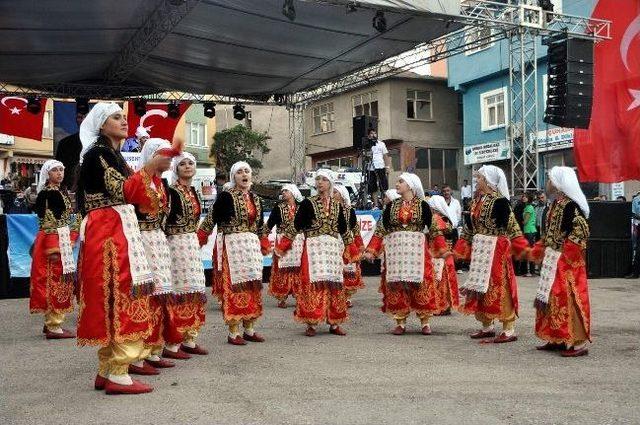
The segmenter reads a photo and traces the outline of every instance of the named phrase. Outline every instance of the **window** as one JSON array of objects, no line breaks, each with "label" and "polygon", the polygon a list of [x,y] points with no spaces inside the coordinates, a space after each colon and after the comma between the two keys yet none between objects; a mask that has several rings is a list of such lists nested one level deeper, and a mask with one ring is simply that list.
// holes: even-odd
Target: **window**
[{"label": "window", "polygon": [[424,120],[433,120],[432,97],[432,93],[429,91],[407,90],[407,119]]},{"label": "window", "polygon": [[186,122],[186,132],[187,146],[202,148],[207,148],[206,137],[206,131],[207,129],[205,124],[192,122]]},{"label": "window", "polygon": [[42,137],[45,138],[53,138],[53,127],[54,129],[53,120],[53,111],[50,110],[46,110],[44,114],[43,129],[43,133]]},{"label": "window", "polygon": [[484,28],[471,28],[467,29],[465,34],[466,42],[469,47],[465,54],[470,55],[481,51],[489,48],[494,45],[491,28],[482,27]]},{"label": "window", "polygon": [[352,97],[353,115],[354,117],[364,115],[378,117],[378,107],[377,92],[375,91],[373,92],[356,95]]},{"label": "window", "polygon": [[458,93],[457,96],[457,118],[458,122],[463,122],[464,113],[462,112],[464,111],[463,106],[463,97],[462,93]]},{"label": "window", "polygon": [[313,110],[314,134],[320,134],[334,131],[335,127],[335,118],[334,107],[333,103],[329,103],[314,107]]},{"label": "window", "polygon": [[504,87],[499,89],[481,94],[480,98],[481,106],[481,127],[482,131],[486,131],[496,129],[505,126],[506,108],[505,100],[506,96],[506,90]]},{"label": "window", "polygon": [[447,184],[454,189],[458,189],[458,162],[457,157],[458,151],[454,149],[418,148],[416,151],[416,171],[426,171],[426,173],[420,172],[421,176],[426,174],[426,188],[430,189],[437,184],[441,188],[443,184]]}]

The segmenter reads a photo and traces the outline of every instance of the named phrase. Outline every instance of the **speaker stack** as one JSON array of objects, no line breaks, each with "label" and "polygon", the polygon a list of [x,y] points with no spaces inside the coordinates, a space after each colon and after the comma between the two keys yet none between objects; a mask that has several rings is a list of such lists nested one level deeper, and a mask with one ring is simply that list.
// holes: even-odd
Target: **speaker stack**
[{"label": "speaker stack", "polygon": [[543,121],[557,126],[571,128],[588,128],[591,114],[593,90],[593,42],[585,39],[571,38],[563,35],[559,37],[549,37],[544,42],[548,47],[548,63],[547,104]]}]

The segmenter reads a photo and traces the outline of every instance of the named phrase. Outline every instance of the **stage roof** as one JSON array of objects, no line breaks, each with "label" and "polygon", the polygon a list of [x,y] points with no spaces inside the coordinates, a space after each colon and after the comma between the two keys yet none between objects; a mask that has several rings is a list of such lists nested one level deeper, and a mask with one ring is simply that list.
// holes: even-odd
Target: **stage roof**
[{"label": "stage roof", "polygon": [[[141,87],[141,91],[176,91],[230,95],[286,94],[306,90],[411,49],[418,44],[431,40],[460,27],[447,19],[459,12],[460,0],[370,0],[357,2],[361,7],[347,14],[347,5],[355,2],[346,0],[324,1],[293,1],[297,17],[292,22],[282,14],[283,0],[135,0],[115,2],[111,0],[74,0],[58,1],[23,0],[16,2],[0,2],[0,81],[34,87],[44,84],[101,84],[126,87]],[[373,28],[372,21],[376,9],[385,10],[388,31],[380,33]]]}]

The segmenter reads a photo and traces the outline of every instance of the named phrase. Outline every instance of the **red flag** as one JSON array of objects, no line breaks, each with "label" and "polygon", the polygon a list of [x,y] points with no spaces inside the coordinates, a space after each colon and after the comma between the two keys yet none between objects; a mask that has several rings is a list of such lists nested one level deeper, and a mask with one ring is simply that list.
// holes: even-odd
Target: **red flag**
[{"label": "red flag", "polygon": [[132,101],[128,101],[128,114],[127,121],[130,135],[134,135],[138,126],[144,126],[152,138],[163,138],[171,141],[174,135],[175,129],[181,117],[191,104],[191,102],[179,102],[179,116],[175,119],[168,116],[167,111],[168,104],[164,103],[148,103],[146,113],[141,117],[135,114],[135,107]]},{"label": "red flag", "polygon": [[2,96],[0,99],[0,133],[42,141],[43,122],[47,98],[40,98],[40,112],[37,114],[33,114],[25,109],[28,102],[26,98],[14,96]]},{"label": "red flag", "polygon": [[594,91],[591,121],[588,130],[575,130],[574,147],[580,180],[608,183],[640,178],[640,0],[599,0],[591,17],[611,20],[611,39],[597,43],[594,52]]}]

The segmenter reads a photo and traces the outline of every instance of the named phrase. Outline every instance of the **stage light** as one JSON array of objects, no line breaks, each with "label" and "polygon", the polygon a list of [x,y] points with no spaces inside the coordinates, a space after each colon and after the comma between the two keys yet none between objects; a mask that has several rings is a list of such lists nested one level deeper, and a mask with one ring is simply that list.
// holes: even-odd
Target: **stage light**
[{"label": "stage light", "polygon": [[291,21],[294,21],[296,17],[296,13],[295,8],[293,2],[293,0],[285,0],[283,6],[282,10],[282,14],[286,17]]},{"label": "stage light", "polygon": [[538,0],[538,6],[542,8],[543,11],[549,12],[553,12],[554,10],[554,6],[552,0]]},{"label": "stage light", "polygon": [[215,117],[216,113],[215,108],[216,104],[213,102],[204,102],[203,105],[204,112],[203,112],[205,117],[210,118],[211,118]]},{"label": "stage light", "polygon": [[180,116],[180,110],[178,102],[174,101],[172,101],[168,104],[167,109],[167,113],[170,118],[174,119],[178,119]]},{"label": "stage light", "polygon": [[75,99],[76,103],[76,113],[86,115],[89,111],[89,99],[84,97],[79,97]]},{"label": "stage light", "polygon": [[134,107],[134,111],[137,116],[141,117],[145,115],[146,111],[146,107],[147,103],[146,99],[138,98],[140,99],[136,99],[133,101]]},{"label": "stage light", "polygon": [[278,105],[281,106],[285,104],[286,102],[286,96],[282,94],[274,94],[273,97],[274,102]]},{"label": "stage light", "polygon": [[235,119],[240,121],[245,119],[246,115],[244,106],[242,104],[238,103],[233,107],[233,115]]},{"label": "stage light", "polygon": [[26,109],[31,113],[35,115],[39,114],[41,112],[41,108],[40,99],[38,96],[29,96],[27,99],[27,104]]},{"label": "stage light", "polygon": [[386,31],[387,29],[387,24],[386,19],[384,15],[384,12],[379,10],[380,11],[377,11],[373,19],[373,26],[378,32],[382,33]]}]

